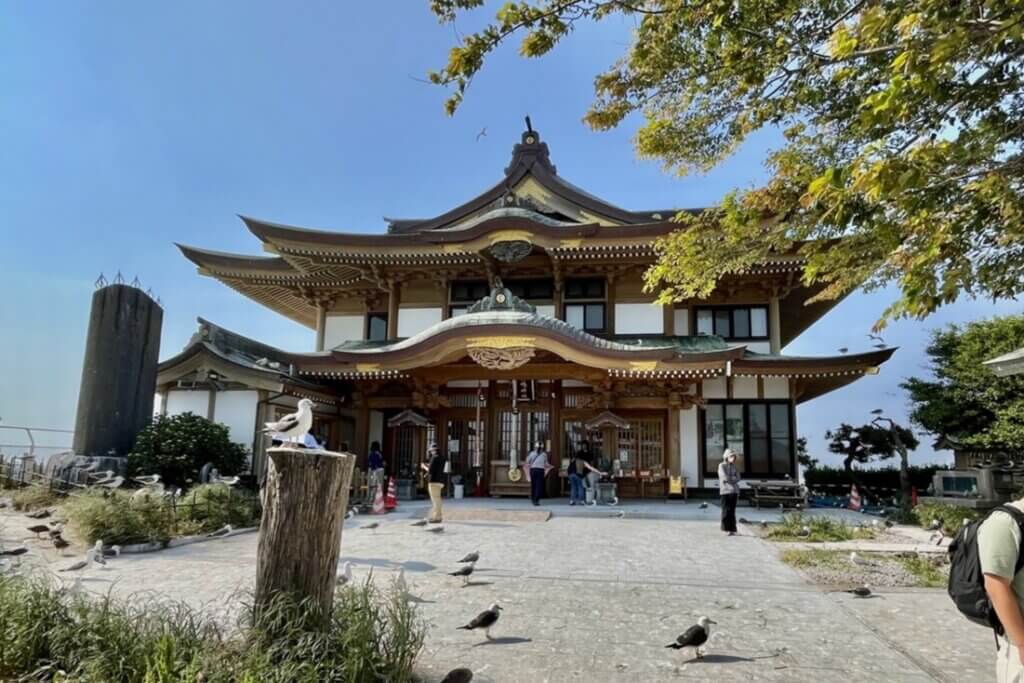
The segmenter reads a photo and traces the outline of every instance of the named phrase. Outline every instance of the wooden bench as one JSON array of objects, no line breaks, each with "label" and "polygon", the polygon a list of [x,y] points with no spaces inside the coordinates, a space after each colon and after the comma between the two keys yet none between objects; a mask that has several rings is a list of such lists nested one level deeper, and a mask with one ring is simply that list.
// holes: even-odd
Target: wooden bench
[{"label": "wooden bench", "polygon": [[758,510],[764,504],[778,504],[794,507],[798,505],[806,506],[807,500],[806,488],[802,485],[792,482],[777,482],[762,481],[758,482],[748,482],[747,491],[749,491],[748,497]]}]

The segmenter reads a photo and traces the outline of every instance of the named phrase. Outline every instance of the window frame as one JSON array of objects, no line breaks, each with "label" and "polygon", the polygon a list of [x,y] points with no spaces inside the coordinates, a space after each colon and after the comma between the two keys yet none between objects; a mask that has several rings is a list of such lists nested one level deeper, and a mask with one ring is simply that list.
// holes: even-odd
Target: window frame
[{"label": "window frame", "polygon": [[[579,277],[577,278],[567,278],[563,286],[563,313],[562,320],[568,322],[570,308],[577,307],[582,308],[583,326],[579,328],[590,334],[599,335],[605,335],[610,333],[608,315],[608,284],[606,280],[599,277]],[[569,295],[569,287],[571,282],[601,282],[602,297],[583,296],[575,297]],[[587,327],[587,307],[592,305],[600,305],[602,310],[602,324],[601,328]]]},{"label": "window frame", "polygon": [[[454,297],[454,291],[456,287],[464,285],[472,287],[473,286],[483,285],[485,293],[484,298],[490,293],[489,285],[486,280],[478,280],[471,279],[467,280],[455,280],[450,282],[447,293],[448,299],[446,309],[448,318],[456,317],[453,311],[457,309],[467,309],[484,297],[474,298],[458,299]],[[465,313],[458,313],[461,315]]]},{"label": "window frame", "polygon": [[[369,341],[388,341],[388,329],[389,321],[387,312],[371,311],[365,315],[365,325],[364,340]],[[371,335],[373,319],[381,319],[384,324],[384,337],[381,339],[374,339]]]},{"label": "window frame", "polygon": [[[704,334],[699,332],[699,317],[701,311],[710,311],[712,316],[712,334],[729,340],[740,341],[769,341],[771,336],[771,321],[767,304],[731,304],[727,305],[719,305],[697,306],[693,308],[693,333],[698,336]],[[747,329],[752,331],[752,313],[753,309],[760,309],[765,311],[766,334],[762,336],[748,335],[749,336],[722,335],[718,334],[716,322],[716,312],[728,311],[730,332],[734,332],[735,322],[735,310],[747,310]]]},{"label": "window frame", "polygon": [[[795,406],[790,399],[706,399],[706,407],[700,408],[698,421],[701,468],[706,479],[717,479],[717,468],[713,471],[709,471],[707,447],[707,406],[722,406],[724,421],[728,405],[742,405],[743,427],[743,469],[740,473],[741,477],[747,479],[780,479],[788,475],[795,477],[796,467],[795,446],[796,442],[795,423]],[[784,472],[758,471],[751,469],[750,446],[750,405],[765,405],[766,423],[766,436],[769,450],[768,455],[769,465],[772,461],[772,427],[771,408],[774,404],[787,406],[788,452],[788,470]]]}]

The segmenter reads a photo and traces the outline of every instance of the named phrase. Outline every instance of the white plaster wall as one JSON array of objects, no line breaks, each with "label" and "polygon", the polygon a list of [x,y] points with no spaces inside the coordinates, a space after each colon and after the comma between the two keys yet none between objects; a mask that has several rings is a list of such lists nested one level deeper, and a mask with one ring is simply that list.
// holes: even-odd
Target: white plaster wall
[{"label": "white plaster wall", "polygon": [[254,390],[232,390],[217,393],[214,411],[214,421],[224,424],[228,427],[231,440],[244,446],[248,449],[252,449],[258,401],[258,392]]},{"label": "white plaster wall", "polygon": [[743,344],[749,350],[753,352],[766,354],[771,352],[770,346],[770,342],[766,341],[754,341],[750,342],[737,342]]},{"label": "white plaster wall", "polygon": [[206,390],[183,390],[171,389],[168,393],[166,414],[169,416],[190,412],[204,418],[207,416],[209,401],[209,392]]},{"label": "white plaster wall", "polygon": [[553,318],[555,317],[555,306],[550,304],[544,305],[536,305],[535,308],[538,314]]},{"label": "white plaster wall", "polygon": [[726,377],[716,377],[703,380],[703,397],[715,399],[723,399],[727,398]]},{"label": "white plaster wall", "polygon": [[739,399],[757,399],[757,377],[736,376],[732,378],[733,382],[733,397]]},{"label": "white plaster wall", "polygon": [[442,310],[439,306],[435,308],[400,308],[398,316],[397,337],[411,337],[442,321]]},{"label": "white plaster wall", "polygon": [[383,444],[384,416],[382,411],[371,410],[369,413],[369,439],[367,447],[375,441]]},{"label": "white plaster wall", "polygon": [[699,479],[699,428],[698,424],[699,412],[697,408],[691,408],[684,410],[680,410],[680,457],[681,473],[687,480],[687,487],[697,487]]},{"label": "white plaster wall", "polygon": [[767,399],[772,399],[789,398],[789,383],[788,378],[782,377],[766,377],[764,380],[764,397]]},{"label": "white plaster wall", "polygon": [[662,334],[664,329],[664,312],[660,305],[648,303],[616,303],[615,308],[615,334]]},{"label": "white plaster wall", "polygon": [[164,394],[160,392],[156,392],[154,395],[153,412],[154,415],[158,415],[162,413],[162,409],[164,401]]},{"label": "white plaster wall", "polygon": [[690,334],[689,327],[689,308],[676,308],[674,312],[674,327],[673,334],[680,336],[687,336]]},{"label": "white plaster wall", "polygon": [[327,315],[325,322],[325,331],[324,338],[325,350],[330,349],[346,341],[363,339],[364,331],[364,315]]}]

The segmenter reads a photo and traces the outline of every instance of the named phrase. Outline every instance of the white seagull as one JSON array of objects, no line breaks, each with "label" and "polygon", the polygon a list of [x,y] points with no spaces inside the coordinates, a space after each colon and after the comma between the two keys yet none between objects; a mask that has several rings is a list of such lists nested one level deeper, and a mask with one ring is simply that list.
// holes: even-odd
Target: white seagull
[{"label": "white seagull", "polygon": [[474,630],[480,628],[484,629],[485,636],[488,640],[492,640],[489,631],[495,624],[499,618],[502,609],[497,603],[490,605],[490,608],[484,611],[479,614],[465,626],[458,627],[458,630]]},{"label": "white seagull", "polygon": [[710,624],[714,624],[718,623],[705,616],[701,616],[698,620],[697,624],[690,627],[673,642],[665,647],[675,649],[683,649],[689,647],[693,647],[697,658],[702,659],[704,655],[701,646],[706,644],[710,636]]},{"label": "white seagull", "polygon": [[860,566],[875,566],[874,563],[867,560],[859,556],[858,556],[856,552],[851,552],[849,558],[852,564]]},{"label": "white seagull", "polygon": [[134,477],[134,481],[143,485],[144,486],[153,486],[159,483],[161,478],[160,474],[155,474],[151,475],[140,476]]},{"label": "white seagull", "polygon": [[352,574],[352,563],[347,561],[343,563],[341,572],[336,575],[336,585],[344,585],[352,582],[353,575]]},{"label": "white seagull", "polygon": [[297,412],[286,415],[276,422],[265,423],[264,433],[272,434],[274,438],[277,438],[285,442],[293,442],[300,441],[303,436],[308,433],[313,421],[313,414],[312,409],[314,405],[313,401],[304,398],[299,401]]},{"label": "white seagull", "polygon": [[210,483],[215,483],[224,484],[230,487],[236,486],[240,481],[240,477],[236,476],[227,477],[223,477],[219,475],[216,475],[210,478]]}]

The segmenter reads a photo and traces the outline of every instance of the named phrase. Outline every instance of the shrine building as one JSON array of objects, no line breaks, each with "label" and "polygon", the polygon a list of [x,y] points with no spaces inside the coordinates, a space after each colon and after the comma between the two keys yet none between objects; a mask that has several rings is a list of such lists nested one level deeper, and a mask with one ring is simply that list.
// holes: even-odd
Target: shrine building
[{"label": "shrine building", "polygon": [[[192,411],[228,425],[233,438],[251,449],[255,474],[264,472],[266,442],[259,425],[291,410],[302,396],[316,401],[315,436],[333,449],[345,440],[364,463],[370,442],[381,442],[389,471],[407,491],[422,485],[417,470],[432,442],[449,455],[453,474],[463,478],[468,495],[527,495],[527,481],[512,474],[537,440],[546,444],[553,464],[565,464],[569,453],[586,438],[616,476],[620,497],[663,497],[672,479],[690,489],[712,488],[725,447],[741,453],[738,464],[745,480],[796,478],[796,407],[877,371],[895,350],[816,357],[784,355],[782,350],[837,302],[803,303],[819,290],[801,285],[803,262],[796,254],[782,254],[721,281],[710,297],[661,307],[643,287],[643,272],[655,262],[654,240],[680,227],[671,221],[677,209],[627,211],[588,193],[560,177],[538,132],[528,127],[498,182],[469,201],[432,218],[389,219],[386,234],[347,233],[295,227],[246,217],[241,219],[270,256],[237,255],[178,245],[200,272],[310,329],[315,351],[280,350],[204,321],[186,349],[159,365],[160,407],[166,413]],[[563,479],[550,477],[551,494]]]}]

